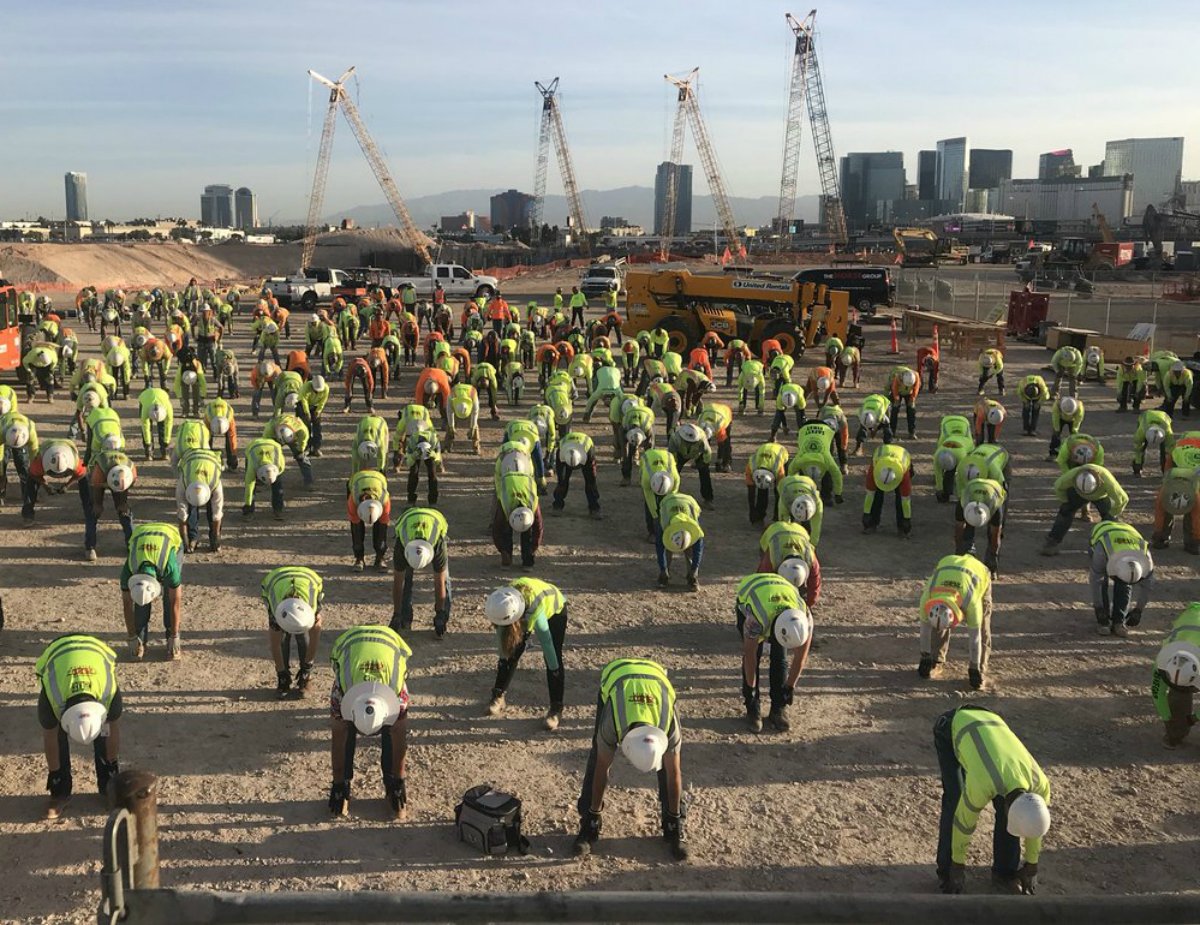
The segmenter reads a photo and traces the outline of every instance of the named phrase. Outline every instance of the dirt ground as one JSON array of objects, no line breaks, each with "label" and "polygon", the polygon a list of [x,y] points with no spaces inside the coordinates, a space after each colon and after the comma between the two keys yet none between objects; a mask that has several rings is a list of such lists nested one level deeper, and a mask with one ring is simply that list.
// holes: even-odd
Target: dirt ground
[{"label": "dirt ground", "polygon": [[[1195,564],[1177,545],[1157,555],[1157,587],[1145,620],[1127,639],[1096,636],[1086,581],[1086,529],[1076,524],[1055,560],[1037,555],[1053,515],[1048,410],[1035,440],[1011,417],[1002,436],[1014,455],[1011,512],[995,593],[995,647],[987,690],[969,694],[963,639],[952,640],[950,669],[942,681],[919,681],[916,604],[924,577],[952,547],[952,509],[933,498],[930,461],[939,415],[972,407],[974,362],[946,360],[941,391],[919,400],[913,539],[900,540],[888,515],[878,535],[860,533],[865,456],[851,460],[844,506],[829,509],[819,551],[825,577],[812,659],[797,688],[791,733],[753,735],[743,725],[732,588],[758,561],[757,534],[748,521],[741,467],[771,421],[751,413],[734,421],[735,472],[715,475],[717,509],[702,516],[708,539],[699,592],[657,589],[653,549],[645,543],[639,490],[619,487],[619,471],[604,453],[600,479],[604,522],[588,520],[580,485],[569,495],[566,514],[546,517],[546,543],[533,574],[559,584],[569,599],[566,715],[557,733],[542,731],[546,684],[536,646],[528,652],[499,720],[482,716],[495,666],[495,638],[481,611],[484,594],[520,571],[502,568],[488,537],[491,460],[503,422],[484,422],[484,456],[448,453],[441,506],[450,521],[454,608],[449,635],[433,637],[431,580],[420,581],[410,667],[409,822],[386,822],[375,745],[360,747],[352,819],[329,820],[328,650],[338,630],[391,617],[391,574],[354,573],[342,499],[355,420],[331,400],[315,490],[304,492],[295,465],[288,466],[286,522],[240,516],[242,472],[227,476],[225,547],[188,556],[184,570],[183,661],[166,663],[157,638],[145,662],[118,667],[125,696],[121,764],[158,773],[163,886],[244,890],[461,890],[690,889],[932,892],[939,791],[930,727],[941,712],[969,700],[1001,710],[1052,780],[1054,822],[1042,860],[1041,891],[1052,894],[1195,891],[1200,798],[1197,741],[1167,752],[1148,692],[1153,655],[1182,603],[1198,597]],[[0,574],[7,625],[0,635],[0,856],[9,872],[0,882],[0,919],[90,922],[97,896],[104,808],[90,786],[90,757],[75,752],[77,796],[63,822],[43,823],[45,768],[34,711],[33,663],[48,641],[64,631],[90,631],[125,651],[118,583],[124,543],[110,509],[101,526],[98,563],[83,562],[81,511],[72,493],[41,502],[35,527],[22,529],[13,489],[0,518]],[[653,780],[618,761],[595,856],[572,858],[576,798],[591,736],[598,671],[610,658],[650,656],[667,666],[680,697],[691,860],[677,865],[659,838]],[[305,700],[276,701],[258,588],[266,569],[297,561],[316,568],[326,579],[325,625],[314,692]],[[455,841],[451,812],[464,790],[486,780],[522,795],[533,851],[525,858],[485,859]],[[1134,417],[1115,414],[1111,387],[1085,384],[1086,430],[1106,439],[1110,464],[1132,495],[1127,517],[1148,535],[1156,478],[1133,479],[1129,467]],[[132,498],[137,520],[172,519],[172,489],[165,461],[144,464]],[[871,328],[861,390],[843,393],[850,414],[891,367],[886,329]],[[44,438],[66,434],[66,397],[28,407]],[[970,852],[969,892],[987,892],[988,811]],[[1013,345],[1008,352],[1009,383],[1049,360],[1040,348]],[[406,368],[383,411],[390,421],[411,390],[416,371]],[[237,405],[243,446],[260,431],[248,412],[249,389]],[[914,362],[916,345],[902,344],[901,361]],[[606,423],[588,427],[603,448]],[[685,490],[699,492],[694,472],[686,471]],[[245,350],[245,320],[233,340]],[[117,406],[136,423],[132,401]],[[398,508],[405,489],[392,478]]]}]

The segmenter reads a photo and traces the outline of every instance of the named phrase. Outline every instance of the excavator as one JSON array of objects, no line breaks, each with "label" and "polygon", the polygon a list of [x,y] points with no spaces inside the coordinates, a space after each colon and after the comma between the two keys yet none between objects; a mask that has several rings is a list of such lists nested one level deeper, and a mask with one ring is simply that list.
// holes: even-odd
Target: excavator
[{"label": "excavator", "polygon": [[893,230],[898,263],[903,267],[936,266],[938,259],[939,238],[931,229],[921,228],[897,228]]},{"label": "excavator", "polygon": [[1175,239],[1200,239],[1200,214],[1178,211],[1164,212],[1157,209],[1152,205],[1147,205],[1142,222],[1144,240],[1153,248],[1154,255],[1161,263],[1164,259],[1163,238]]},{"label": "excavator", "polygon": [[849,293],[812,284],[774,277],[715,275],[695,275],[687,270],[662,269],[651,271],[630,271],[626,277],[626,319],[621,329],[627,336],[658,328],[670,332],[669,349],[686,356],[689,350],[698,345],[706,332],[714,331],[724,339],[741,338],[755,351],[764,339],[777,339],[785,352],[797,358],[824,337],[835,336],[848,344],[858,325],[850,326]]}]

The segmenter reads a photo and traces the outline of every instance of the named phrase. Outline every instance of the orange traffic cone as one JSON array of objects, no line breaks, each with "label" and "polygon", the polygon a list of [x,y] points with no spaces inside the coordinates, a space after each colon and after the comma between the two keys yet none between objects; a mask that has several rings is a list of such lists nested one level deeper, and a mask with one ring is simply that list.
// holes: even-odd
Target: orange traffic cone
[{"label": "orange traffic cone", "polygon": [[938,324],[934,324],[932,330],[932,352],[934,357],[940,359],[940,345]]},{"label": "orange traffic cone", "polygon": [[895,355],[899,353],[899,349],[897,331],[897,326],[895,318],[893,317],[890,323],[891,344],[889,353]]}]

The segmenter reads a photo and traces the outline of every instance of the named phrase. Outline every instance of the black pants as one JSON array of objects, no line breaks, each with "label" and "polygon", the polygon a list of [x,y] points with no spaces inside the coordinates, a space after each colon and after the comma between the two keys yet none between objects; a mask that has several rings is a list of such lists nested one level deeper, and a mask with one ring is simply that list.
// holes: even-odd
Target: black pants
[{"label": "black pants", "polygon": [[[877,527],[881,522],[884,499],[889,492],[875,489],[870,510],[863,515],[863,522],[865,527]],[[896,519],[899,532],[906,535],[911,532],[911,520],[904,516],[902,503],[903,499],[898,489],[897,490],[890,492],[894,498]]]},{"label": "black pants", "polygon": [[[771,426],[771,438],[773,439],[778,431],[782,429],[784,433],[788,433],[787,420],[787,411],[784,409],[776,409]],[[797,433],[805,423],[805,411],[800,408],[793,408]]]},{"label": "black pants", "polygon": [[890,407],[890,418],[889,423],[892,431],[896,432],[898,420],[900,401],[904,403],[907,427],[910,436],[912,436],[915,430],[916,411],[914,402],[910,397],[905,396],[899,401],[893,401]]},{"label": "black pants", "polygon": [[[943,879],[948,877],[952,860],[952,839],[954,815],[962,795],[965,772],[958,762],[953,746],[951,724],[957,709],[982,710],[977,706],[967,704],[942,714],[935,723],[933,729],[934,746],[938,758],[942,787],[942,792],[937,853],[937,875]],[[993,836],[993,855],[992,872],[1009,880],[1016,877],[1021,861],[1021,840],[1007,832],[1007,808],[1005,796],[1000,794],[992,800],[995,816]]]},{"label": "black pants", "polygon": [[584,316],[584,308],[577,306],[571,308],[571,312],[570,325],[573,327],[577,326],[582,329],[585,325]]},{"label": "black pants", "polygon": [[[438,481],[435,460],[429,459],[423,462],[427,477],[427,496],[429,505],[436,505],[438,498]],[[417,495],[420,478],[420,469],[423,463],[419,460],[410,469],[407,484],[407,497],[409,505],[415,505],[417,501]]]},{"label": "black pants", "polygon": [[[350,783],[354,777],[354,761],[359,733],[352,722],[346,722],[347,732],[347,738],[344,752],[345,760],[345,782]],[[379,735],[381,747],[380,766],[382,775],[385,780],[391,777],[392,753],[391,726],[384,726]]]},{"label": "black pants", "polygon": [[[353,553],[357,561],[365,558],[365,544],[366,526],[361,520],[356,523],[351,521],[350,526]],[[381,558],[385,556],[387,549],[388,524],[377,520],[372,526],[372,545],[377,557]]]},{"label": "black pants", "polygon": [[1182,415],[1185,419],[1190,416],[1190,403],[1188,397],[1185,397],[1185,390],[1183,386],[1177,386],[1167,385],[1164,393],[1163,402],[1160,410],[1165,411],[1169,416],[1174,417],[1176,403],[1180,402]]},{"label": "black pants", "polygon": [[[772,491],[760,489],[755,485],[747,485],[747,492],[750,522],[754,524],[764,521],[769,510],[776,510],[778,501],[777,492],[775,493],[774,504],[772,504]],[[711,481],[708,489],[711,493]]]},{"label": "black pants", "polygon": [[1032,434],[1036,431],[1040,416],[1041,402],[1037,400],[1031,401],[1026,400],[1022,404],[1022,421],[1024,431],[1028,434]]},{"label": "black pants", "polygon": [[[596,462],[593,458],[580,467],[584,481],[586,498],[589,512],[596,513],[600,511],[600,501],[597,480]],[[556,466],[556,477],[557,483],[553,496],[553,509],[558,510],[563,510],[565,506],[565,500],[568,493],[570,480],[573,469],[560,461]]]},{"label": "black pants", "polygon": [[[769,692],[772,712],[785,707],[785,687],[787,667],[787,650],[772,637],[765,642],[758,645],[757,659],[761,660],[764,647],[769,647]],[[756,665],[755,683],[751,685],[746,682],[744,674],[744,667],[739,667],[742,677],[742,691],[744,703],[748,711],[758,709],[760,702],[760,674]],[[742,639],[745,617],[740,608],[735,607],[738,635]]]},{"label": "black pants", "polygon": [[[547,667],[546,674],[550,708],[561,711],[564,703],[565,681],[565,670],[563,658],[563,648],[568,611],[564,609],[550,618],[548,622],[553,646],[558,662],[558,669],[552,670]],[[497,673],[492,692],[493,698],[503,695],[508,689],[531,635],[526,634],[509,657],[499,657],[497,664]]]},{"label": "black pants", "polygon": [[1073,487],[1068,490],[1068,499],[1061,506],[1051,528],[1048,539],[1055,544],[1060,543],[1067,533],[1076,514],[1089,503],[1094,504],[1102,519],[1106,520],[1111,519],[1111,501],[1106,497],[1090,502],[1079,495]]},{"label": "black pants", "polygon": [[[577,801],[577,810],[581,817],[592,809],[591,800],[598,751],[596,736],[604,710],[604,703],[602,697],[598,696],[593,738],[579,797]],[[661,767],[657,773],[658,792],[661,813],[664,818],[669,812],[669,805],[667,787],[667,777],[665,767]],[[681,800],[681,813],[684,806]]]},{"label": "black pants", "polygon": [[[47,697],[44,691],[39,694],[37,705],[39,724],[47,731],[57,728],[60,784],[51,795],[57,797],[70,797],[73,792],[73,779],[69,737],[59,724]],[[97,778],[97,790],[103,795],[108,781],[107,736],[98,736],[92,743],[94,765]],[[107,722],[118,720],[122,711],[122,695],[119,689],[114,695],[107,712]]]},{"label": "black pants", "polygon": [[1139,411],[1141,402],[1145,397],[1145,386],[1136,386],[1134,382],[1127,380],[1121,383],[1118,394],[1118,406],[1120,410],[1125,410],[1128,403],[1132,402],[1133,407],[1135,411]]}]

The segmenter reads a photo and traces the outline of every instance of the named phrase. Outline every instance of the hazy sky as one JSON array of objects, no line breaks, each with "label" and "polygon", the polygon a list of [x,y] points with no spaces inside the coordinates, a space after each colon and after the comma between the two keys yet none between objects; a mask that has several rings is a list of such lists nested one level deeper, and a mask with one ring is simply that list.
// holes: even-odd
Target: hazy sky
[{"label": "hazy sky", "polygon": [[[701,66],[700,101],[732,195],[777,195],[792,38],[782,14],[804,15],[808,7],[774,1],[475,2],[471,0],[172,2],[149,0],[106,2],[14,0],[4,5],[0,166],[0,217],[64,216],[63,172],[86,171],[91,216],[198,215],[200,191],[207,182],[246,185],[258,193],[261,220],[303,217],[327,94],[309,86],[308,67],[332,77],[356,64],[360,83],[351,90],[405,197],[465,188],[532,188],[540,100],[532,84],[561,76],[561,104],[582,188],[652,185],[655,164],[665,156],[675,102],[662,76]],[[941,138],[967,134],[973,147],[1013,147],[1016,176],[1035,176],[1038,153],[1069,146],[1083,165],[1100,162],[1106,138],[1185,135],[1184,178],[1200,178],[1200,111],[1195,106],[1194,43],[1200,28],[1200,3],[1158,1],[1140,6],[1105,0],[1007,0],[1003,3],[840,0],[818,14],[818,45],[836,153],[899,149],[914,183],[917,151]],[[325,212],[384,200],[344,120],[339,122]],[[805,122],[799,193],[818,192],[809,129]],[[548,190],[562,190],[552,159]],[[699,164],[689,138],[684,160]],[[706,189],[697,167],[696,192]]]}]

